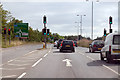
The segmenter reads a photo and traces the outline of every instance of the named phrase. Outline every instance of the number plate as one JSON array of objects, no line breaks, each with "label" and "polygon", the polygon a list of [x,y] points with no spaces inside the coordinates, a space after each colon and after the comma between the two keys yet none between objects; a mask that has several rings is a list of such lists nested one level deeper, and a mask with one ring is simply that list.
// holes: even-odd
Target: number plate
[{"label": "number plate", "polygon": [[66,45],[66,47],[70,47],[70,45]]},{"label": "number plate", "polygon": [[98,50],[101,50],[103,48],[98,48]]},{"label": "number plate", "polygon": [[113,53],[120,53],[120,51],[113,51]]}]

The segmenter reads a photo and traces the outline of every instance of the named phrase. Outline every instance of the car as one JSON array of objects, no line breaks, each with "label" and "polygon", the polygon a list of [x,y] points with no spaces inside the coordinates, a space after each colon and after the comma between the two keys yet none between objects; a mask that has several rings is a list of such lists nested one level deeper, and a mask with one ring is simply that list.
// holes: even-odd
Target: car
[{"label": "car", "polygon": [[120,59],[120,33],[116,32],[118,33],[111,33],[106,36],[105,45],[101,50],[100,57],[101,60],[104,60],[105,57],[106,59],[107,64],[108,63],[112,61],[114,59]]},{"label": "car", "polygon": [[60,52],[66,51],[70,50],[68,51],[75,52],[75,47],[74,49],[75,45],[74,42],[71,40],[64,40],[61,42],[60,49],[59,48]]},{"label": "car", "polygon": [[102,40],[97,40],[93,41],[90,45],[89,43],[89,52],[93,52],[92,53],[96,51],[101,51],[101,50],[104,46],[104,41]]},{"label": "car", "polygon": [[77,46],[77,41],[74,41],[75,46],[77,47],[78,45]]},{"label": "car", "polygon": [[59,39],[57,43],[57,49],[59,49],[60,45],[63,40],[64,39]]},{"label": "car", "polygon": [[54,43],[54,47],[57,47],[57,43],[58,41],[57,39]]}]

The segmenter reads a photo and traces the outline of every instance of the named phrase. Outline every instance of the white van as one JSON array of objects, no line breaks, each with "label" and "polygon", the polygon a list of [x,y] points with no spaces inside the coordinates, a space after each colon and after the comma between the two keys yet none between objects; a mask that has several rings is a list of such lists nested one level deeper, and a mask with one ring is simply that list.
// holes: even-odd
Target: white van
[{"label": "white van", "polygon": [[105,42],[105,44],[103,48],[101,50],[100,56],[101,60],[105,60],[103,59],[106,58],[106,62],[108,62],[108,63],[112,61],[114,59],[120,59],[120,33],[109,33],[111,34],[107,35]]}]

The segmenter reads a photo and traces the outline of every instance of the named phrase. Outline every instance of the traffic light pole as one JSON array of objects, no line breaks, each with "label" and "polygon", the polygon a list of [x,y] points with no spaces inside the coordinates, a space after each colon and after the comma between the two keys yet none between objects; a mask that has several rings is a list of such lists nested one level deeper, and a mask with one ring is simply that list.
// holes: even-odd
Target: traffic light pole
[{"label": "traffic light pole", "polygon": [[[44,38],[45,48],[47,48],[46,39],[46,35],[44,35]],[[44,27],[46,30],[46,24],[44,22]]]},{"label": "traffic light pole", "polygon": [[9,46],[11,43],[11,35],[9,35]]}]

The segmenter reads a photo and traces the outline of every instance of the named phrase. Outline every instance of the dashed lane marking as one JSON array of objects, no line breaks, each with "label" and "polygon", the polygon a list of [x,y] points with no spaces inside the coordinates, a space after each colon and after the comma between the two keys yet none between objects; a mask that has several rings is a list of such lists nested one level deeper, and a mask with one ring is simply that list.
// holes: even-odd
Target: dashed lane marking
[{"label": "dashed lane marking", "polygon": [[4,76],[0,77],[1,78],[10,78],[18,76],[16,75],[7,75],[9,76]]},{"label": "dashed lane marking", "polygon": [[35,63],[31,66],[34,67],[41,61],[42,61],[42,58],[40,59]]},{"label": "dashed lane marking", "polygon": [[30,64],[9,64],[7,65],[17,66],[21,66],[32,65]]},{"label": "dashed lane marking", "polygon": [[85,56],[92,60],[96,60],[94,59],[89,56]]},{"label": "dashed lane marking", "polygon": [[22,73],[18,78],[19,79],[15,79],[18,80],[27,74],[26,73],[27,72]]},{"label": "dashed lane marking", "polygon": [[49,54],[46,54],[42,57],[45,57]]}]

